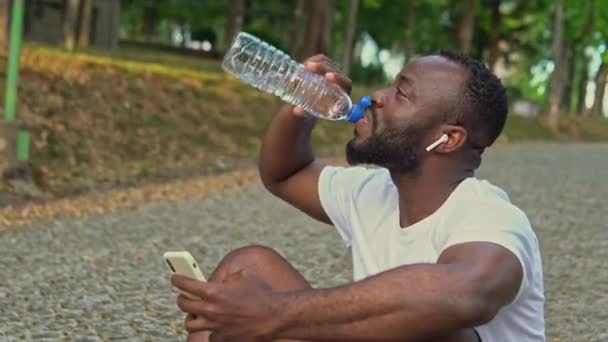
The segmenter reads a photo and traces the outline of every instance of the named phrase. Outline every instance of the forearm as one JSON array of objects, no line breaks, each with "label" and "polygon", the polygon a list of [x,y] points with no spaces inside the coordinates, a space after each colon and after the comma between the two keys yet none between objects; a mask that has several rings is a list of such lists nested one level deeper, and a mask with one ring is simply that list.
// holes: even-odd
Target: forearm
[{"label": "forearm", "polygon": [[464,279],[462,270],[457,266],[433,264],[421,264],[400,267],[350,285],[333,289],[308,291],[286,294],[283,300],[285,308],[285,329],[279,334],[279,338],[287,338],[309,340],[387,341],[398,340],[413,340],[440,337],[458,330],[475,325],[480,319],[479,312],[480,304]]},{"label": "forearm", "polygon": [[282,181],[289,177],[299,170],[305,167],[315,160],[310,143],[310,135],[316,120],[312,117],[303,117],[292,114],[293,106],[285,105],[273,118],[264,138],[261,150],[259,163],[260,175],[265,185]]}]

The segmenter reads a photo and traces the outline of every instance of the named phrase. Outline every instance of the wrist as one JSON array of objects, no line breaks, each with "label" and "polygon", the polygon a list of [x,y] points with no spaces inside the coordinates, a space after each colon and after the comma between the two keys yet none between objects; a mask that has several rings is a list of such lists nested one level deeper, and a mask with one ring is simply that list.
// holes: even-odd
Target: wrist
[{"label": "wrist", "polygon": [[296,301],[300,292],[278,292],[273,302],[274,308],[274,312],[276,313],[275,320],[277,323],[275,338],[276,337],[290,328],[297,324],[297,320]]}]

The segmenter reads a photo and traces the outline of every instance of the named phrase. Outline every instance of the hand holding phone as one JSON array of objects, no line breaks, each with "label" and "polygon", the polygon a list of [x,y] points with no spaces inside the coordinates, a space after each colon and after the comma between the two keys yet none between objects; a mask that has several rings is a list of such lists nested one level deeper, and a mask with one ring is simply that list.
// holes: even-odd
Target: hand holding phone
[{"label": "hand holding phone", "polygon": [[[163,257],[167,266],[171,272],[179,274],[184,275],[193,279],[201,281],[206,281],[206,280],[196,262],[190,253],[186,251],[171,251],[164,253]],[[192,299],[201,299],[194,295],[178,289],[177,290],[181,293]]]}]

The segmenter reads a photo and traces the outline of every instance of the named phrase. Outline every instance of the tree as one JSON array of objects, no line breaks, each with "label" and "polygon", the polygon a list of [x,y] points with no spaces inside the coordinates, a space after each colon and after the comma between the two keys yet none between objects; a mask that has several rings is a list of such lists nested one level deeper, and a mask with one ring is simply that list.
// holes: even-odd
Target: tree
[{"label": "tree", "polygon": [[78,22],[78,30],[77,28],[78,36],[78,47],[88,47],[91,29],[92,21],[93,0],[81,0],[81,4]]},{"label": "tree", "polygon": [[10,1],[8,0],[0,0],[0,50],[8,50],[9,33],[9,29],[10,5],[9,7]]},{"label": "tree", "polygon": [[578,93],[576,105],[576,112],[579,116],[585,114],[586,110],[586,102],[585,104],[587,86],[588,80],[589,68],[589,60],[583,51],[583,59],[581,65],[581,70],[578,82]]},{"label": "tree", "polygon": [[323,53],[327,55],[331,55],[331,45],[333,29],[334,4],[334,0],[326,0],[325,4],[325,8],[323,18],[321,33],[318,44],[319,44],[318,50]]},{"label": "tree", "polygon": [[500,29],[501,25],[500,0],[490,0],[485,2],[489,5],[491,16],[490,30],[488,52],[488,63],[490,70],[494,71],[496,66],[496,62],[498,61],[499,53]]},{"label": "tree", "polygon": [[333,1],[323,0],[310,0],[308,3],[309,6],[304,44],[299,54],[299,59],[304,59],[319,53],[330,55],[331,36],[333,24]]},{"label": "tree", "polygon": [[470,49],[473,37],[473,31],[475,19],[475,0],[462,0],[461,2],[458,24],[456,32],[457,32],[457,47],[459,51],[466,53],[470,52]]},{"label": "tree", "polygon": [[64,45],[67,50],[70,51],[74,50],[76,39],[76,32],[78,16],[79,8],[79,0],[64,0],[63,17],[63,23]]},{"label": "tree", "polygon": [[224,40],[224,49],[228,49],[232,40],[236,34],[242,30],[243,24],[244,15],[245,7],[244,0],[230,0],[227,9],[227,13],[225,21]]},{"label": "tree", "polygon": [[562,109],[567,112],[571,112],[572,99],[574,94],[575,86],[574,88],[576,73],[576,68],[579,56],[579,52],[576,50],[579,50],[578,46],[573,44],[572,48],[568,49],[566,53],[567,67],[565,73],[565,81],[562,99],[561,104]]},{"label": "tree", "polygon": [[342,64],[342,70],[347,76],[350,72],[350,69],[352,56],[352,52],[354,43],[356,27],[358,7],[359,7],[359,0],[350,0],[348,11],[348,19],[346,27],[346,40],[343,53]]},{"label": "tree", "polygon": [[304,44],[299,54],[299,58],[302,60],[311,56],[318,52],[318,42],[323,19],[323,12],[325,0],[310,0],[308,3],[308,10],[306,30]]},{"label": "tree", "polygon": [[160,8],[162,4],[154,0],[145,0],[143,7],[143,33],[146,40],[151,40],[155,34],[159,24],[160,18]]},{"label": "tree", "polygon": [[608,76],[608,53],[604,53],[602,57],[602,62],[598,71],[596,75],[595,81],[596,85],[594,101],[593,106],[590,113],[594,116],[603,116],[603,103],[606,87]]},{"label": "tree", "polygon": [[414,20],[414,13],[412,1],[405,1],[405,7],[404,12],[405,16],[404,35],[404,49],[403,49],[406,61],[410,60],[413,56],[414,52],[413,40]]},{"label": "tree", "polygon": [[296,56],[300,47],[300,31],[303,24],[304,0],[296,0],[293,12],[293,18],[291,27],[290,32],[289,45],[288,52],[290,56]]},{"label": "tree", "polygon": [[558,129],[559,112],[562,94],[564,86],[565,70],[565,51],[563,41],[564,19],[563,21],[564,7],[564,0],[557,0],[554,17],[552,52],[554,68],[551,79],[549,98],[549,125],[552,130],[557,131]]},{"label": "tree", "polygon": [[[566,24],[564,58],[567,58],[567,76],[565,76],[565,84],[562,99],[562,106],[564,110],[569,112],[573,110],[572,101],[576,94],[581,92],[586,93],[587,73],[588,73],[586,64],[577,74],[579,61],[581,58],[585,64],[590,62],[584,57],[585,51],[584,47],[588,44],[594,27],[595,17],[595,0],[590,0],[586,2],[586,6],[569,7],[565,13],[565,20]],[[578,87],[573,86],[578,78],[580,79]],[[583,96],[577,98],[584,100],[584,93]]]}]

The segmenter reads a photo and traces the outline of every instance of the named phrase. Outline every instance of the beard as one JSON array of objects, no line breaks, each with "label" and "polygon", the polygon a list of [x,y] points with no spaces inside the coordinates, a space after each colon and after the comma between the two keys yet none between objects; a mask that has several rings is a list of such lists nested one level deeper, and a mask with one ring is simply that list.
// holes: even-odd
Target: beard
[{"label": "beard", "polygon": [[346,154],[347,160],[350,165],[366,164],[371,164],[386,168],[390,171],[400,173],[409,173],[414,172],[419,168],[421,161],[421,147],[424,135],[426,130],[420,127],[409,126],[401,129],[386,128],[377,133],[373,130],[372,135],[366,140],[358,144],[353,140],[349,141],[346,147]]}]

